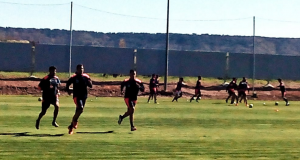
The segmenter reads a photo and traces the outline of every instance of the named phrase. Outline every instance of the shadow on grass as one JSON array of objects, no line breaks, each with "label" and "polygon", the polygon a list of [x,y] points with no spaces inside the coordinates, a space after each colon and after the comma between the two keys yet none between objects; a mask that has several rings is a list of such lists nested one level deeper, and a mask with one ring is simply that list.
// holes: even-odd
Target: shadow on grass
[{"label": "shadow on grass", "polygon": [[211,103],[214,104],[226,104],[223,102],[213,102],[215,103]]},{"label": "shadow on grass", "polygon": [[65,135],[63,134],[29,134],[29,132],[22,132],[20,133],[0,133],[0,135],[8,135],[18,137],[24,137],[22,136],[27,137],[59,137]]},{"label": "shadow on grass", "polygon": [[105,134],[112,133],[115,131],[106,131],[102,132],[75,132],[78,134]]}]

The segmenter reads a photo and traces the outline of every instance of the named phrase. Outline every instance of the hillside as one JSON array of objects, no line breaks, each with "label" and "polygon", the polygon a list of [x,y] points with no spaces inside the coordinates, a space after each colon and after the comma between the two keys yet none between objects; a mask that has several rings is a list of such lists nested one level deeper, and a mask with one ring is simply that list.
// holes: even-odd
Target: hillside
[{"label": "hillside", "polygon": [[[184,50],[193,51],[216,52],[246,53],[252,53],[252,48],[253,37],[249,36],[239,36],[217,35],[201,34],[203,35],[191,34],[176,34],[172,33],[170,36],[170,50]],[[148,49],[165,49],[165,34],[159,33],[155,34],[145,33],[107,33],[84,31],[73,31],[73,45],[93,46],[106,47]],[[44,44],[53,44],[68,45],[70,40],[70,32],[66,30],[52,29],[44,29],[0,27],[0,41],[8,42],[10,40],[24,40],[35,41]],[[255,52],[261,54],[269,54],[292,55],[300,55],[300,39],[296,38],[279,38],[255,37]]]}]

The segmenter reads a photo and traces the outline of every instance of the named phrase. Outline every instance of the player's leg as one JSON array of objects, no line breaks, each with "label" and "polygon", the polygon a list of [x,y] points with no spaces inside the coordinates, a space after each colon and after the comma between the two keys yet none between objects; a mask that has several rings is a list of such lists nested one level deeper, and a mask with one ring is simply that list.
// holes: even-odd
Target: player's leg
[{"label": "player's leg", "polygon": [[47,101],[43,101],[42,104],[42,108],[40,113],[36,121],[36,126],[35,124],[36,129],[39,129],[39,126],[41,118],[46,114],[47,110],[50,106],[50,103]]},{"label": "player's leg", "polygon": [[288,99],[286,97],[286,92],[282,92],[282,97],[285,102],[286,102],[286,106],[290,105],[289,104]]},{"label": "player's leg", "polygon": [[130,115],[130,102],[129,98],[124,98],[125,103],[127,107],[127,111],[122,115],[119,115],[118,125],[119,124],[120,125],[122,123],[123,119]]},{"label": "player's leg", "polygon": [[234,92],[231,92],[231,104],[233,104],[237,96],[236,95]]},{"label": "player's leg", "polygon": [[74,100],[73,98],[75,105],[76,103],[76,110],[74,116],[73,116],[71,124],[68,126],[69,132],[69,134],[73,134],[73,128],[77,129],[78,125],[78,120],[80,116],[83,112],[83,109],[85,105],[86,99],[87,98],[82,98],[74,97]]},{"label": "player's leg", "polygon": [[135,128],[133,124],[133,116],[134,118],[133,114],[135,109],[136,101],[129,100],[129,98],[125,98],[125,102],[127,106],[127,112],[126,112],[122,115],[119,116],[118,124],[121,124],[124,118],[126,118],[128,115],[130,120],[131,129]]},{"label": "player's leg", "polygon": [[154,103],[158,104],[157,99],[157,88],[154,88],[154,92],[153,95],[154,99]]},{"label": "player's leg", "polygon": [[152,96],[151,91],[150,91],[147,103],[151,103],[149,102],[151,97]]},{"label": "player's leg", "polygon": [[172,101],[172,103],[175,99],[177,102],[178,97],[177,99],[178,95],[178,92],[180,92],[176,90],[175,93],[174,97]]},{"label": "player's leg", "polygon": [[56,121],[58,115],[59,109],[59,103],[56,103],[54,106],[53,118],[52,125],[56,127],[59,127],[58,123]]},{"label": "player's leg", "polygon": [[176,101],[180,98],[182,97],[182,91],[179,91],[179,94]]},{"label": "player's leg", "polygon": [[59,126],[56,121],[58,115],[59,109],[59,100],[57,96],[54,103],[53,102],[54,108],[53,117],[52,126],[59,127]]},{"label": "player's leg", "polygon": [[199,89],[196,101],[199,102],[197,101],[201,99],[201,91]]},{"label": "player's leg", "polygon": [[245,92],[244,94],[244,102],[246,106],[248,105],[247,96]]},{"label": "player's leg", "polygon": [[229,99],[232,95],[231,92],[232,91],[228,90],[228,97],[226,98],[226,102],[227,104]]},{"label": "player's leg", "polygon": [[195,89],[195,94],[190,98],[190,102],[192,102],[193,99],[194,101],[194,97],[196,97],[198,92],[198,91],[199,90]]}]

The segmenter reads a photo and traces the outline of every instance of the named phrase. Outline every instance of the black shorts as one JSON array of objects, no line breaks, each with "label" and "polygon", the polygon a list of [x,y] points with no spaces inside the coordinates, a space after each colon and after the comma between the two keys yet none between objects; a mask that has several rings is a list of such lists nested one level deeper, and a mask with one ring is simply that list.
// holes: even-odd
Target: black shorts
[{"label": "black shorts", "polygon": [[58,96],[54,97],[53,97],[49,99],[50,98],[43,98],[42,105],[42,110],[46,110],[50,107],[51,103],[53,105],[57,105],[58,106],[59,105],[59,101]]},{"label": "black shorts", "polygon": [[150,88],[150,94],[156,94],[157,92],[157,88]]},{"label": "black shorts", "polygon": [[198,93],[201,97],[201,93],[200,89],[195,89],[195,95],[198,95]]},{"label": "black shorts", "polygon": [[228,90],[228,94],[231,95],[236,95],[234,91],[235,90]]},{"label": "black shorts", "polygon": [[76,110],[80,109],[81,110],[84,108],[86,101],[87,98],[85,97],[86,98],[73,97],[74,102],[76,106]]}]

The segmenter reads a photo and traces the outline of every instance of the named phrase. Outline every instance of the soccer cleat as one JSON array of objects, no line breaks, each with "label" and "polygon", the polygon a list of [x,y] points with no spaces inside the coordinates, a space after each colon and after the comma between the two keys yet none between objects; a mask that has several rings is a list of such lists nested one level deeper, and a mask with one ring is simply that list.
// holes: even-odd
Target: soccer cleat
[{"label": "soccer cleat", "polygon": [[39,128],[40,121],[38,120],[36,120],[36,124],[35,125],[36,129],[40,129]]},{"label": "soccer cleat", "polygon": [[73,126],[71,125],[68,126],[69,132],[68,132],[71,136],[74,132],[73,131]]},{"label": "soccer cleat", "polygon": [[56,127],[60,127],[59,126],[56,121],[53,121],[52,124],[52,126]]},{"label": "soccer cleat", "polygon": [[123,119],[121,114],[120,116],[119,114],[118,124],[120,125],[121,124]]},{"label": "soccer cleat", "polygon": [[155,102],[155,104],[160,104],[157,102]]},{"label": "soccer cleat", "polygon": [[286,106],[289,106],[289,103],[286,103]]},{"label": "soccer cleat", "polygon": [[78,122],[73,122],[75,121],[72,122],[73,128],[77,129],[78,127]]},{"label": "soccer cleat", "polygon": [[137,130],[137,128],[133,126],[132,128],[131,126],[131,131],[133,131]]}]

